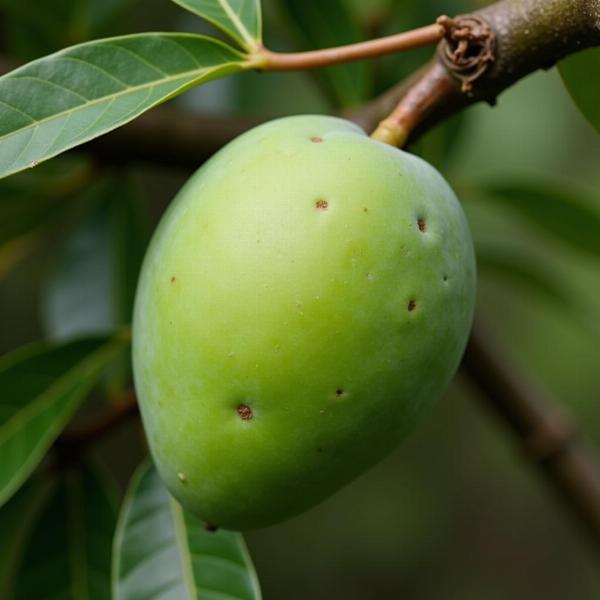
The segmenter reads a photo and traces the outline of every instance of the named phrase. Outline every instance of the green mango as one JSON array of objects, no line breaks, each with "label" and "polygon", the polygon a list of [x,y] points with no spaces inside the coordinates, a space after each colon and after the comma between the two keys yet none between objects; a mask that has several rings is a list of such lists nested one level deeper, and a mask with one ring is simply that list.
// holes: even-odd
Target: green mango
[{"label": "green mango", "polygon": [[420,158],[368,138],[362,130],[345,120],[324,116],[296,116],[273,121],[241,135],[200,168],[181,191],[158,226],[145,259],[137,291],[133,330],[133,355],[136,388],[151,452],[163,480],[182,505],[215,526],[241,531],[271,525],[314,506],[390,452],[448,386],[462,355],[472,320],[475,286],[475,263],[471,236],[460,204],[440,174]]}]

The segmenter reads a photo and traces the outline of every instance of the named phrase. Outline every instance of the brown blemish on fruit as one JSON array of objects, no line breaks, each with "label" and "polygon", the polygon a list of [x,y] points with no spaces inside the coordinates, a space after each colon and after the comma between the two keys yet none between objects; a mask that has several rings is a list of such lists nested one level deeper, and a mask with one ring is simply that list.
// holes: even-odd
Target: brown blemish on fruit
[{"label": "brown blemish on fruit", "polygon": [[424,233],[427,229],[427,225],[425,219],[421,218],[420,217],[417,221],[418,227],[420,231]]},{"label": "brown blemish on fruit", "polygon": [[251,408],[247,405],[243,404],[240,404],[236,409],[237,414],[239,415],[242,420],[247,421],[252,419],[253,417],[253,412]]},{"label": "brown blemish on fruit", "polygon": [[341,388],[337,388],[335,392],[336,396],[339,397],[343,396],[344,392],[345,391]]},{"label": "brown blemish on fruit", "polygon": [[215,525],[207,521],[205,521],[204,524],[204,529],[209,532],[215,532],[218,530],[218,526]]},{"label": "brown blemish on fruit", "polygon": [[173,283],[177,282],[176,281],[176,277],[174,276],[173,276],[170,278],[170,282]]},{"label": "brown blemish on fruit", "polygon": [[324,199],[319,199],[315,202],[315,206],[318,210],[325,211],[328,209],[328,203],[329,202]]},{"label": "brown blemish on fruit", "polygon": [[311,142],[316,143],[321,143],[323,142],[323,138],[319,136],[312,136],[310,139]]},{"label": "brown blemish on fruit", "polygon": [[368,212],[368,208],[366,207],[364,207],[363,210],[364,213],[367,213]]},{"label": "brown blemish on fruit", "polygon": [[416,301],[411,299],[408,304],[408,311],[410,312],[414,311],[416,307]]}]

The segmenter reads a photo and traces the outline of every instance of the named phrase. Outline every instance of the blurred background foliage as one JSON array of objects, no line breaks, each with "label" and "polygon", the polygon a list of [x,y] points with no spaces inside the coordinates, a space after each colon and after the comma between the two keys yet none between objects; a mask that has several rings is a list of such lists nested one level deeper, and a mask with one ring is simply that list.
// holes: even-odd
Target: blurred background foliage
[{"label": "blurred background foliage", "polygon": [[[448,394],[414,435],[388,459],[316,509],[282,525],[248,534],[247,538],[267,600],[352,600],[406,598],[418,600],[589,599],[600,597],[600,569],[590,548],[523,456],[517,454],[513,440],[459,375]],[[571,411],[591,444],[600,450],[600,378],[598,374],[600,324],[600,138],[578,112],[555,69],[534,74],[503,94],[496,107],[477,106],[436,128],[411,149],[436,165],[450,181],[464,204],[478,248],[480,277],[478,309],[509,351],[509,358]],[[0,182],[0,354],[42,337],[60,339],[86,333],[105,333],[128,321],[139,265],[153,225],[190,172],[134,163],[106,169],[77,151]],[[173,103],[204,114],[232,114],[266,118],[299,113],[332,113],[358,106],[421,66],[432,52],[428,49],[314,73],[248,74],[208,84]],[[0,52],[4,58],[27,60],[93,37],[149,30],[214,31],[165,0],[0,0]],[[461,14],[486,4],[476,0],[264,0],[266,45],[281,51],[336,45],[429,24],[440,14]],[[123,487],[145,450],[138,424],[129,424],[94,447],[93,455]],[[83,420],[130,383],[122,357],[105,384],[106,394],[96,394],[78,418]]]}]

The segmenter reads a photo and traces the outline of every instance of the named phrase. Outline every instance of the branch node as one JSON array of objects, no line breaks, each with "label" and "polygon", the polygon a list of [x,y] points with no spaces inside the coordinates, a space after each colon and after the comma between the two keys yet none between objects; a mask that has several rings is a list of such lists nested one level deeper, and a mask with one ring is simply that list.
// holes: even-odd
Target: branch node
[{"label": "branch node", "polygon": [[439,48],[439,55],[442,62],[449,72],[461,82],[461,91],[467,95],[472,91],[473,83],[483,75],[495,60],[496,42],[496,36],[490,25],[482,17],[475,15],[466,15],[453,18],[442,16],[437,19],[437,24],[443,27],[445,34]]}]

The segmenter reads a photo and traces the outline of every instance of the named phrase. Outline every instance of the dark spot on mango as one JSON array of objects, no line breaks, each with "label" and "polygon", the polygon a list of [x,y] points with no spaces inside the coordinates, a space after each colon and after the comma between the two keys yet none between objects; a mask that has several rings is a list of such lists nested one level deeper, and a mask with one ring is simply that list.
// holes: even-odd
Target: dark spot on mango
[{"label": "dark spot on mango", "polygon": [[315,202],[315,206],[318,210],[325,211],[328,209],[328,203],[325,199],[319,199]]},{"label": "dark spot on mango", "polygon": [[415,310],[416,306],[416,301],[411,299],[409,302],[407,307],[409,312],[411,312]]},{"label": "dark spot on mango", "polygon": [[423,218],[419,218],[417,221],[418,226],[419,230],[423,233],[427,231],[427,226],[426,222]]},{"label": "dark spot on mango", "polygon": [[247,421],[247,420],[251,420],[253,417],[253,412],[251,408],[247,405],[245,404],[240,404],[236,409],[237,414],[239,415],[241,419]]}]

